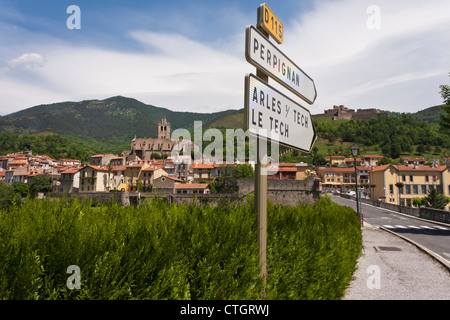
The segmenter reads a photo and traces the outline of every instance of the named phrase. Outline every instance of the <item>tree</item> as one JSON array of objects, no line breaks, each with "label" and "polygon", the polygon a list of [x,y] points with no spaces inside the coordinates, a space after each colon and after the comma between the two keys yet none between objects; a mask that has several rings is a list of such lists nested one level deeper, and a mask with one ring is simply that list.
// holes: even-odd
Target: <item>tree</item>
[{"label": "tree", "polygon": [[389,164],[393,164],[393,161],[391,159],[384,156],[384,157],[379,160],[378,165],[382,166],[381,165]]},{"label": "tree", "polygon": [[423,198],[423,204],[427,207],[438,209],[444,209],[446,205],[450,202],[450,198],[449,198],[444,195],[439,193],[436,188],[430,188],[430,189],[427,196]]},{"label": "tree", "polygon": [[254,176],[254,172],[253,167],[249,164],[238,164],[233,170],[233,176],[235,179],[248,178],[253,178]]},{"label": "tree", "polygon": [[44,175],[39,175],[32,178],[30,184],[30,192],[32,196],[33,197],[34,197],[39,193],[43,193],[50,192],[51,190],[51,183],[48,177]]},{"label": "tree", "polygon": [[317,166],[326,165],[328,163],[324,155],[320,153],[315,153],[312,160],[312,164]]},{"label": "tree", "polygon": [[446,85],[442,85],[440,86],[441,92],[440,90],[441,95],[444,100],[444,105],[440,106],[444,111],[444,115],[441,115],[441,120],[440,124],[443,129],[448,133],[450,133],[450,86]]},{"label": "tree", "polygon": [[10,206],[15,203],[19,203],[21,199],[21,197],[17,194],[16,194],[11,186],[0,180],[0,208],[6,208]]},{"label": "tree", "polygon": [[24,198],[28,196],[29,192],[29,186],[26,184],[22,182],[16,181],[18,182],[14,182],[11,187],[12,187],[12,191],[16,194],[17,194],[22,198]]},{"label": "tree", "polygon": [[420,208],[423,204],[424,206],[425,202],[423,198],[421,198],[415,197],[417,198],[413,198],[413,204],[414,206],[418,206]]}]

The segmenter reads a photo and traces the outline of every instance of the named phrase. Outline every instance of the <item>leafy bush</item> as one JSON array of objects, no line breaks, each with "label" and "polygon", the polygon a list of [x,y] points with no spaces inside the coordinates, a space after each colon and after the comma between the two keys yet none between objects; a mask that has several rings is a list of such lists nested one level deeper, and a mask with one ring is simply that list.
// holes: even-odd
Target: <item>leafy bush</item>
[{"label": "leafy bush", "polygon": [[[5,299],[261,299],[262,282],[258,280],[258,250],[253,202],[250,198],[245,205],[197,206],[193,204],[173,204],[169,206],[162,199],[152,199],[138,207],[124,207],[114,203],[92,207],[88,200],[66,199],[51,201],[28,198],[20,209],[14,206],[0,212],[0,298]],[[354,270],[361,248],[361,235],[356,214],[351,209],[338,206],[326,199],[318,201],[315,206],[305,205],[294,207],[276,206],[268,203],[268,272],[266,297],[270,299],[338,299],[342,296]],[[78,265],[81,271],[81,289],[69,290],[65,284],[70,275],[66,273],[69,265]]]}]

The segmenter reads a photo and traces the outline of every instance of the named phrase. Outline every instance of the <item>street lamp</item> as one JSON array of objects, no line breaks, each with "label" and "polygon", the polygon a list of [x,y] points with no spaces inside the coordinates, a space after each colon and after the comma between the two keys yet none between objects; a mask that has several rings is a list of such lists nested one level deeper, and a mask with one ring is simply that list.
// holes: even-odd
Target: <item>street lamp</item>
[{"label": "street lamp", "polygon": [[362,223],[361,216],[359,206],[359,196],[357,179],[358,175],[357,174],[357,170],[356,159],[358,155],[359,151],[359,149],[357,145],[355,143],[353,146],[352,144],[351,151],[354,159],[355,175],[356,193],[356,205],[358,218],[360,222],[361,225]]}]

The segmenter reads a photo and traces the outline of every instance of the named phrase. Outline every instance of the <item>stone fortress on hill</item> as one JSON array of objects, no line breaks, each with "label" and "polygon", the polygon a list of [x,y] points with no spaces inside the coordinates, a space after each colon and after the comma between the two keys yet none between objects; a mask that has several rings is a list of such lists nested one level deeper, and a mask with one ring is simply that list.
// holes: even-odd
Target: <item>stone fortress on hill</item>
[{"label": "stone fortress on hill", "polygon": [[323,115],[332,116],[332,120],[350,120],[369,119],[378,117],[380,113],[380,110],[374,108],[364,109],[358,109],[356,110],[347,108],[343,105],[336,105],[331,109],[325,110]]}]

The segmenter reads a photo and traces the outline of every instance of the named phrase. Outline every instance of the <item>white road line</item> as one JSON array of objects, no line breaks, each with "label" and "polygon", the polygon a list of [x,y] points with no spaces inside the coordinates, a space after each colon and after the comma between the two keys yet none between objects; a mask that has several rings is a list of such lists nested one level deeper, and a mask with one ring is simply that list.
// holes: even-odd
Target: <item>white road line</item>
[{"label": "white road line", "polygon": [[416,226],[409,225],[408,228],[421,229],[420,227]]},{"label": "white road line", "polygon": [[435,230],[434,228],[427,226],[419,226],[422,228],[426,229]]},{"label": "white road line", "polygon": [[394,226],[388,225],[383,225],[383,227],[390,228],[396,228]]},{"label": "white road line", "polygon": [[436,226],[434,227],[442,230],[450,230],[448,228],[441,226]]},{"label": "white road line", "polygon": [[400,225],[395,225],[396,228],[407,229],[407,227]]}]

